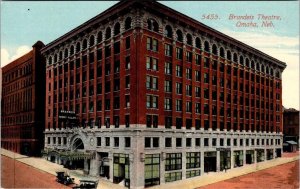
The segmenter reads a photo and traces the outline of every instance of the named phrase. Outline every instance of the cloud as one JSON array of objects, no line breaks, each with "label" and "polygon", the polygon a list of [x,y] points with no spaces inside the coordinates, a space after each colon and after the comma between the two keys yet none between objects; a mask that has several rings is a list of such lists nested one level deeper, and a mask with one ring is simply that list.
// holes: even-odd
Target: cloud
[{"label": "cloud", "polygon": [[13,61],[27,53],[31,50],[32,50],[32,48],[28,46],[24,45],[21,46],[19,46],[16,50],[15,49],[11,56],[8,50],[4,48],[1,48],[1,67],[3,67]]},{"label": "cloud", "polygon": [[283,105],[288,108],[294,108],[299,109],[299,36],[294,37],[284,36],[279,36],[269,32],[263,32],[259,33],[255,32],[245,32],[231,31],[227,29],[223,29],[224,33],[257,49],[273,57],[286,63],[287,66],[282,75],[283,87]]}]

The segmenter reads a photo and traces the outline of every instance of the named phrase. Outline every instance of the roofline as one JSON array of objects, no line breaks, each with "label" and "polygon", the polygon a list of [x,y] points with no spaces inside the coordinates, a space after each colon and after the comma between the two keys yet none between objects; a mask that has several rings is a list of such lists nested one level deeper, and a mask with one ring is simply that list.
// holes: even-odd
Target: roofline
[{"label": "roofline", "polygon": [[[178,15],[182,22],[186,19],[190,20],[194,25],[193,27],[202,31],[208,34],[212,34],[211,33],[221,40],[225,41],[229,44],[239,47],[242,49],[249,51],[258,57],[262,57],[267,60],[275,63],[282,68],[285,69],[287,65],[286,63],[275,58],[238,40],[231,37],[194,19],[167,6],[155,1],[142,1],[134,0],[130,1],[124,0],[112,6],[96,16],[92,18],[75,28],[63,35],[51,42],[41,49],[42,54],[44,53],[59,43],[66,41],[72,37],[77,35],[92,25],[94,25],[105,19],[107,17],[113,12],[118,12],[122,9],[124,9],[135,3],[138,3],[149,8],[153,8],[153,5],[157,6],[155,10],[156,12],[158,7],[167,11],[160,11],[161,14],[170,15],[170,17],[174,17],[174,15]],[[169,10],[171,14],[167,14]],[[200,27],[202,29],[199,29],[199,25]]]}]

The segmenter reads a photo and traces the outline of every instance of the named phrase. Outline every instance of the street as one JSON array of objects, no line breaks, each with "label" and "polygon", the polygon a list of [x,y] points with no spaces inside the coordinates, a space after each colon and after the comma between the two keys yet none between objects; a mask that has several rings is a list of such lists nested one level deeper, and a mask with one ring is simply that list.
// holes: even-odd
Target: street
[{"label": "street", "polygon": [[223,181],[205,186],[198,188],[201,189],[220,189],[218,188],[227,189],[246,189],[244,188],[251,189],[272,189],[276,188],[281,189],[299,189],[299,161],[300,160],[288,163],[267,169],[263,170],[253,173],[238,177]]},{"label": "street", "polygon": [[56,182],[56,178],[55,176],[32,167],[20,162],[8,157],[1,155],[1,174],[1,188],[71,188]]}]

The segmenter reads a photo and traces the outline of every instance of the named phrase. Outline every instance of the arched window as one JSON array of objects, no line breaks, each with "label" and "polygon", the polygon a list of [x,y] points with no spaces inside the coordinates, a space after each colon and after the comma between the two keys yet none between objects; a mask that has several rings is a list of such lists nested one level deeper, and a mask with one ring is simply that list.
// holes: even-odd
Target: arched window
[{"label": "arched window", "polygon": [[84,39],[83,42],[82,48],[83,50],[87,48],[87,39]]},{"label": "arched window", "polygon": [[63,54],[61,50],[59,53],[59,60],[62,60],[63,56]]},{"label": "arched window", "polygon": [[279,78],[280,78],[280,72],[278,71],[276,71],[276,77]]},{"label": "arched window", "polygon": [[127,30],[131,28],[131,17],[127,17],[125,21],[125,30]]},{"label": "arched window", "polygon": [[245,63],[246,67],[249,67],[249,59],[247,57]]},{"label": "arched window", "polygon": [[52,63],[52,57],[50,56],[48,60],[48,64],[51,65]]},{"label": "arched window", "polygon": [[167,25],[165,28],[165,31],[164,32],[166,37],[171,38],[172,38],[173,34],[173,32],[171,26]]},{"label": "arched window", "polygon": [[260,67],[259,63],[256,63],[256,70],[259,71],[260,71]]},{"label": "arched window", "polygon": [[111,39],[111,29],[109,26],[106,30],[105,36],[105,40],[109,39],[110,37]]},{"label": "arched window", "polygon": [[80,44],[81,43],[77,42],[76,47],[76,52],[77,54],[80,50]]},{"label": "arched window", "polygon": [[147,22],[147,27],[148,29],[153,31],[158,32],[158,27],[159,29],[158,24],[154,19],[148,19]]},{"label": "arched window", "polygon": [[120,32],[120,24],[117,22],[114,27],[114,35],[118,35]]},{"label": "arched window", "polygon": [[57,61],[57,54],[55,54],[54,57],[54,63],[58,62]]},{"label": "arched window", "polygon": [[254,69],[255,65],[254,61],[251,61],[251,69]]},{"label": "arched window", "polygon": [[65,49],[64,54],[64,58],[67,58],[68,56],[68,49]]},{"label": "arched window", "polygon": [[183,42],[183,36],[181,30],[177,30],[176,33],[176,35],[177,41],[182,42]]},{"label": "arched window", "polygon": [[244,57],[242,56],[240,56],[239,63],[243,65],[244,65]]},{"label": "arched window", "polygon": [[217,55],[217,46],[214,44],[213,43],[212,49],[212,53],[215,55]]},{"label": "arched window", "polygon": [[192,36],[189,34],[186,35],[187,40],[187,44],[190,45],[192,45]]},{"label": "arched window", "polygon": [[273,76],[274,74],[273,68],[270,68],[270,75]]},{"label": "arched window", "polygon": [[227,50],[227,60],[231,60],[229,61],[233,60],[231,58],[231,51],[229,50]]},{"label": "arched window", "polygon": [[95,38],[94,35],[91,35],[89,41],[89,45],[90,47],[94,46],[95,42]]},{"label": "arched window", "polygon": [[220,47],[220,56],[223,58],[225,58],[224,48],[222,47]]},{"label": "arched window", "polygon": [[265,66],[263,65],[261,65],[261,72],[263,72],[264,74],[265,70]]},{"label": "arched window", "polygon": [[208,52],[210,52],[210,47],[208,42],[206,40],[204,43],[204,50]]},{"label": "arched window", "polygon": [[195,41],[196,45],[196,48],[201,49],[201,42],[200,38],[197,37]]},{"label": "arched window", "polygon": [[97,35],[97,41],[98,43],[102,42],[103,38],[102,40],[102,32],[100,30]]},{"label": "arched window", "polygon": [[238,57],[236,53],[234,53],[233,60],[234,62],[238,62]]},{"label": "arched window", "polygon": [[73,55],[74,53],[74,46],[72,45],[70,49],[70,55]]}]

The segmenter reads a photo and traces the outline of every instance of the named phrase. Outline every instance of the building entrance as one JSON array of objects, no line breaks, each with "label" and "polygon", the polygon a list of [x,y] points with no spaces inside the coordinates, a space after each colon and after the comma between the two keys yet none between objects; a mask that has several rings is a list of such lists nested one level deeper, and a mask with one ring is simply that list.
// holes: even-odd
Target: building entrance
[{"label": "building entrance", "polygon": [[241,150],[239,151],[234,151],[234,163],[235,161],[234,167],[238,167],[243,166],[243,151]]},{"label": "building entrance", "polygon": [[281,157],[281,148],[277,148],[279,149],[276,149],[276,157]]},{"label": "building entrance", "polygon": [[226,170],[231,168],[231,152],[229,151],[220,151],[220,171]]},{"label": "building entrance", "polygon": [[129,155],[127,154],[114,154],[113,161],[114,161],[113,168],[113,182],[115,183],[119,183],[124,181],[124,185],[128,187],[130,186],[129,168]]},{"label": "building entrance", "polygon": [[217,156],[216,152],[204,152],[204,172],[216,172],[216,163],[217,165],[216,156]]},{"label": "building entrance", "polygon": [[255,150],[257,151],[257,162],[260,162],[264,161],[265,157],[264,156],[264,149],[259,149]]},{"label": "building entrance", "polygon": [[252,150],[247,150],[246,153],[246,164],[250,164],[254,163],[254,151]]}]

